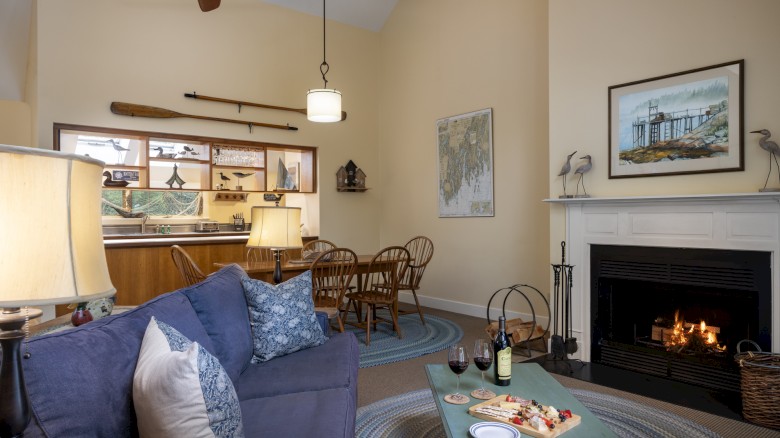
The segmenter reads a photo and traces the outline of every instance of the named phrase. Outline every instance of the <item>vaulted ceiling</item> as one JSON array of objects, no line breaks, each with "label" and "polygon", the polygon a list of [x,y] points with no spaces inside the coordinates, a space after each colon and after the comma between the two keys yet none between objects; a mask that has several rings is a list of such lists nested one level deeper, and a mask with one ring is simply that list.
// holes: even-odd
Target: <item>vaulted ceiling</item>
[{"label": "vaulted ceiling", "polygon": [[[24,100],[25,83],[29,52],[29,45],[32,5],[31,0],[0,0],[0,100]],[[396,4],[398,0],[329,0],[326,5],[326,18],[376,32],[380,31]],[[288,8],[311,15],[322,16],[323,3],[318,0],[252,0]],[[222,0],[221,8],[227,6],[233,0]],[[189,0],[192,4],[192,8],[198,8],[197,0]],[[128,1],[149,1],[147,0],[124,0]]]}]

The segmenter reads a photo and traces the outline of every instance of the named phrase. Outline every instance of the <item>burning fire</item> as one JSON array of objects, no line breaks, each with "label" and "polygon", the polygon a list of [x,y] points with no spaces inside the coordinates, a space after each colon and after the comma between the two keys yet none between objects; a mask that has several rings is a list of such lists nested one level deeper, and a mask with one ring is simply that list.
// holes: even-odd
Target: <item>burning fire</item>
[{"label": "burning fire", "polygon": [[665,346],[670,350],[674,349],[678,352],[682,351],[686,349],[697,351],[707,350],[716,351],[726,351],[726,346],[718,345],[717,334],[717,330],[708,330],[706,323],[702,320],[699,324],[685,323],[679,316],[679,309],[675,313],[675,319],[671,336],[669,340],[664,342]]}]

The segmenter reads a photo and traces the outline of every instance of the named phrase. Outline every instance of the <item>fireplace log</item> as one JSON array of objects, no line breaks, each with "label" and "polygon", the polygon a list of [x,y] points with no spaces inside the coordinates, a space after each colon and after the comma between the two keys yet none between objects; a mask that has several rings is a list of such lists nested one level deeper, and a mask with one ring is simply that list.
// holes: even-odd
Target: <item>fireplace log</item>
[{"label": "fireplace log", "polygon": [[[519,318],[506,321],[506,331],[508,336],[510,336],[513,344],[540,337],[544,335],[544,328],[537,324],[535,328],[533,322],[525,322]],[[492,340],[498,332],[498,322],[493,322],[484,329],[490,336]]]},{"label": "fireplace log", "polygon": [[[670,341],[674,332],[674,328],[663,327],[661,326],[653,325],[651,329],[651,339],[655,341],[665,342]],[[707,325],[706,328],[707,331],[716,334],[720,334],[720,327]],[[699,327],[699,324],[697,323],[684,323],[683,326],[687,332],[693,326]]]}]

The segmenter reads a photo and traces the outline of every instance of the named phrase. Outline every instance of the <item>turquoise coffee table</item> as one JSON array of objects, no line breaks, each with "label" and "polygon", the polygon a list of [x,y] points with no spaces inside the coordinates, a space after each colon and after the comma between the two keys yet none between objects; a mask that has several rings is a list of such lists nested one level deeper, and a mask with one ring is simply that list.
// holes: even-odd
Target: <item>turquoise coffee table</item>
[{"label": "turquoise coffee table", "polygon": [[[507,387],[500,387],[493,384],[492,368],[485,373],[485,388],[494,391],[497,395],[506,394],[519,395],[525,398],[537,400],[541,403],[563,409],[569,409],[575,414],[581,416],[581,424],[561,435],[566,438],[597,437],[615,437],[616,435],[609,429],[539,365],[535,363],[517,363],[512,365],[512,374],[511,385]],[[468,408],[484,401],[470,397],[471,391],[480,387],[481,372],[472,364],[466,372],[461,375],[460,393],[469,396],[471,400],[468,404],[458,405],[450,404],[443,400],[445,395],[456,391],[457,377],[446,364],[428,364],[425,369],[443,425],[448,437],[453,438],[470,437],[468,430],[471,425],[479,422],[486,421],[468,414]]]}]

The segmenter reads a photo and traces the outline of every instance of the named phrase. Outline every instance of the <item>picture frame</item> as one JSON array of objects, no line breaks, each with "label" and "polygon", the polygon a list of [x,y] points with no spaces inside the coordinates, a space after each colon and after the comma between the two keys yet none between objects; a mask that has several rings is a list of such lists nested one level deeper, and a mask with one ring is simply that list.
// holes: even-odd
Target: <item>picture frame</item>
[{"label": "picture frame", "polygon": [[743,109],[744,59],[608,87],[609,179],[740,171],[744,171],[744,114]]},{"label": "picture frame", "polygon": [[492,107],[476,111],[436,120],[438,160],[438,183],[439,217],[494,217],[492,122]]}]

